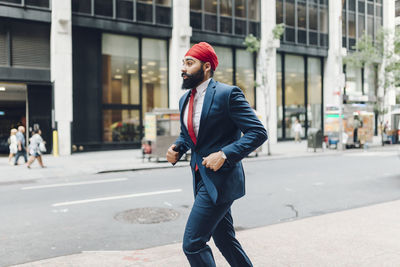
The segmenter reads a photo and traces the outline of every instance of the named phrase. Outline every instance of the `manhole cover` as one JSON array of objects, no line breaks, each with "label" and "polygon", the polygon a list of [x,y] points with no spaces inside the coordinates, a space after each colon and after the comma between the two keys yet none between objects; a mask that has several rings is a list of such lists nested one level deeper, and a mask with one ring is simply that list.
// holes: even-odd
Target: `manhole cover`
[{"label": "manhole cover", "polygon": [[140,208],[128,210],[117,214],[114,218],[118,221],[127,223],[136,224],[154,224],[158,223],[165,222],[177,219],[179,217],[179,213],[172,209],[164,208],[160,208],[148,207],[146,208]]}]

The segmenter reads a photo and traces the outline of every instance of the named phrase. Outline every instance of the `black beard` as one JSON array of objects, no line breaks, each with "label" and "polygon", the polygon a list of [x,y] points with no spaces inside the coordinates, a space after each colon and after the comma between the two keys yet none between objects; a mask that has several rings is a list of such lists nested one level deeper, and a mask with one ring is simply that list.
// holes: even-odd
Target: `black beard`
[{"label": "black beard", "polygon": [[185,76],[189,78],[185,79],[183,79],[182,87],[181,87],[183,90],[190,89],[197,87],[204,79],[204,72],[202,66],[199,71],[193,74],[186,73],[182,73],[181,77]]}]

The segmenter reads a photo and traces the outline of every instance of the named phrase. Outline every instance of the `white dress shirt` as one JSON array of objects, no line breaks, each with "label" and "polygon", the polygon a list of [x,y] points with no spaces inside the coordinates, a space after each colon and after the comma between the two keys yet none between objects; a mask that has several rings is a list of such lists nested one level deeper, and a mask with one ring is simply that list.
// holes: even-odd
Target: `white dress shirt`
[{"label": "white dress shirt", "polygon": [[[194,98],[193,107],[193,126],[196,137],[197,138],[200,126],[200,121],[202,110],[204,99],[206,92],[206,90],[208,86],[211,79],[211,78],[200,84],[196,89],[197,91]],[[190,98],[189,99],[184,110],[184,124],[187,128],[188,117],[188,113]]]}]

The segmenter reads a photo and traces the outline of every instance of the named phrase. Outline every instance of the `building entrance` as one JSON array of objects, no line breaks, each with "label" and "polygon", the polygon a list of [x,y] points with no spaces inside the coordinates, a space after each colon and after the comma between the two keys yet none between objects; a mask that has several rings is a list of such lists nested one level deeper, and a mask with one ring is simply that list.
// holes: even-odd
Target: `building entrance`
[{"label": "building entrance", "polygon": [[21,83],[9,83],[0,81],[0,154],[9,154],[8,141],[11,128],[17,128],[22,125],[26,128],[26,139],[28,140],[33,129],[37,128],[41,129],[43,138],[46,142],[47,149],[50,153],[52,145],[52,118],[51,114],[52,102],[52,89],[51,85],[33,85]]},{"label": "building entrance", "polygon": [[22,125],[26,127],[27,117],[27,88],[26,84],[8,83],[0,83],[0,154],[9,154],[8,139],[10,135],[10,130],[13,128],[18,128],[18,126]]}]

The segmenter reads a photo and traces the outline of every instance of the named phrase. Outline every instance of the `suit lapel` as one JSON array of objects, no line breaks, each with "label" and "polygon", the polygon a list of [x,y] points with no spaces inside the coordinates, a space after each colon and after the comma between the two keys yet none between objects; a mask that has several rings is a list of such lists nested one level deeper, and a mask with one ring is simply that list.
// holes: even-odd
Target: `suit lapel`
[{"label": "suit lapel", "polygon": [[197,144],[199,144],[201,142],[202,134],[204,127],[202,127],[206,121],[212,104],[215,92],[216,83],[212,78],[206,90],[206,93],[204,98],[201,116],[200,121],[200,125],[199,132],[197,138]]},{"label": "suit lapel", "polygon": [[184,121],[184,117],[185,111],[188,101],[190,94],[190,90],[188,90],[187,94],[186,92],[183,98],[183,101],[180,102],[180,108],[181,112],[180,117],[180,122],[183,127],[182,127],[184,130],[184,134],[188,136],[189,136],[190,141],[191,139],[189,135],[188,130],[185,125],[183,119]]}]

